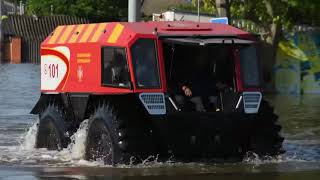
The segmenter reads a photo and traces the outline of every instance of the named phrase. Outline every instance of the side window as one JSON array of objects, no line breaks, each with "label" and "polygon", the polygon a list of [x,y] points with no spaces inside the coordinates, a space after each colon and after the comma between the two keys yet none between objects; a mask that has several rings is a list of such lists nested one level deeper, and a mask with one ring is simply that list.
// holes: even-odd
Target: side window
[{"label": "side window", "polygon": [[135,42],[131,48],[132,61],[133,63],[134,70],[136,81],[136,85],[140,88],[160,88],[160,84],[159,73],[157,55],[156,48],[156,44],[154,40],[150,39],[140,39]]},{"label": "side window", "polygon": [[241,50],[240,48],[240,54],[241,72],[243,80],[244,86],[249,87],[253,87],[260,86],[260,78],[258,62],[257,56],[256,47],[252,45],[252,46],[242,48]]},{"label": "side window", "polygon": [[102,84],[105,86],[129,87],[130,83],[130,77],[128,68],[127,59],[125,48],[107,47],[103,47],[102,50]]}]

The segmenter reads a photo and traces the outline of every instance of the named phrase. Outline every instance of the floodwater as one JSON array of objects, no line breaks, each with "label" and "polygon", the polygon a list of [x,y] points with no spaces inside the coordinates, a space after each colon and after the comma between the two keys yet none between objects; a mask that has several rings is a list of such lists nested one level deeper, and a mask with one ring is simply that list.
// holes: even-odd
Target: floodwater
[{"label": "floodwater", "polygon": [[36,124],[38,120],[37,116],[30,115],[29,112],[39,97],[40,79],[39,65],[26,64],[16,65],[0,65],[0,179],[101,179],[170,179],[176,180],[181,179],[212,179],[216,178],[229,180],[238,179],[258,179],[262,180],[277,179],[289,180],[300,179],[320,179],[320,95],[296,96],[282,96],[278,95],[268,96],[280,117],[280,121],[283,126],[283,134],[286,138],[284,145],[287,152],[275,159],[262,160],[258,157],[245,159],[238,163],[219,163],[205,164],[201,163],[155,162],[142,163],[137,165],[113,167],[105,166],[100,162],[90,162],[83,160],[85,132],[86,122],[73,137],[74,142],[67,148],[61,151],[49,151],[45,149],[34,149],[35,135],[37,131]]}]

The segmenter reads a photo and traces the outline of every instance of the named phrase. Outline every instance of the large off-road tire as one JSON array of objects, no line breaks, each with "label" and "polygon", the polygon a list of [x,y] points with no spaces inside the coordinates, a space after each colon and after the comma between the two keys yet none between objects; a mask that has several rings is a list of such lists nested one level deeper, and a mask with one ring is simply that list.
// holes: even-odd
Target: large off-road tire
[{"label": "large off-road tire", "polygon": [[66,131],[65,122],[62,111],[60,110],[58,106],[54,105],[48,105],[44,111],[40,114],[40,118],[38,126],[38,130],[36,138],[36,148],[46,148],[50,150],[61,150],[62,148],[66,147],[68,143],[67,139],[68,139]]},{"label": "large off-road tire", "polygon": [[250,151],[255,153],[260,156],[274,156],[279,155],[285,152],[282,146],[284,139],[280,134],[281,129],[282,129],[281,125],[278,124],[278,116],[274,113],[274,109],[270,106],[268,102],[263,100],[260,106],[260,111],[259,109],[258,117],[255,122],[255,125],[253,135],[251,136],[250,143]]},{"label": "large off-road tire", "polygon": [[143,160],[148,157],[152,153],[151,142],[151,138],[146,130],[144,126],[132,126],[133,123],[139,124],[134,118],[116,111],[114,107],[110,105],[103,104],[97,108],[91,117],[89,121],[85,156],[87,160],[102,160],[106,164],[112,165],[121,164],[136,163],[136,160]]}]

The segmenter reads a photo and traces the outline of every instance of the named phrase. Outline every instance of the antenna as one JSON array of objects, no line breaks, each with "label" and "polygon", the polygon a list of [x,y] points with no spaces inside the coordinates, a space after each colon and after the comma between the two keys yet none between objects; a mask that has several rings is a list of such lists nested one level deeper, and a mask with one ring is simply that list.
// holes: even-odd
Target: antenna
[{"label": "antenna", "polygon": [[136,22],[140,21],[141,5],[141,4],[140,0],[128,0],[128,22]]}]

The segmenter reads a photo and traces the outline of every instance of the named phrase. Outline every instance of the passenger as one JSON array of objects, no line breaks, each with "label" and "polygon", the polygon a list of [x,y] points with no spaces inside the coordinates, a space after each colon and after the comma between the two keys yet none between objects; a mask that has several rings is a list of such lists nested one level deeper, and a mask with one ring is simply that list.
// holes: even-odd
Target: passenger
[{"label": "passenger", "polygon": [[114,57],[113,55],[114,59],[112,65],[111,72],[112,70],[112,82],[113,84],[117,84],[121,86],[125,86],[128,85],[130,78],[129,80],[128,68],[126,62],[126,60],[124,54],[123,55],[121,51],[119,52],[115,52]]},{"label": "passenger", "polygon": [[[199,54],[193,66],[189,66],[193,69],[186,73],[184,77],[185,80],[179,82],[179,89],[182,94],[176,96],[176,101],[177,99],[178,104],[185,104],[185,98],[189,99],[194,105],[196,111],[203,112],[207,111],[203,102],[208,102],[212,108],[217,107],[217,95],[218,97],[217,84],[215,79],[213,76],[213,72],[208,58],[204,54]],[[220,87],[220,83],[219,84]]]}]

